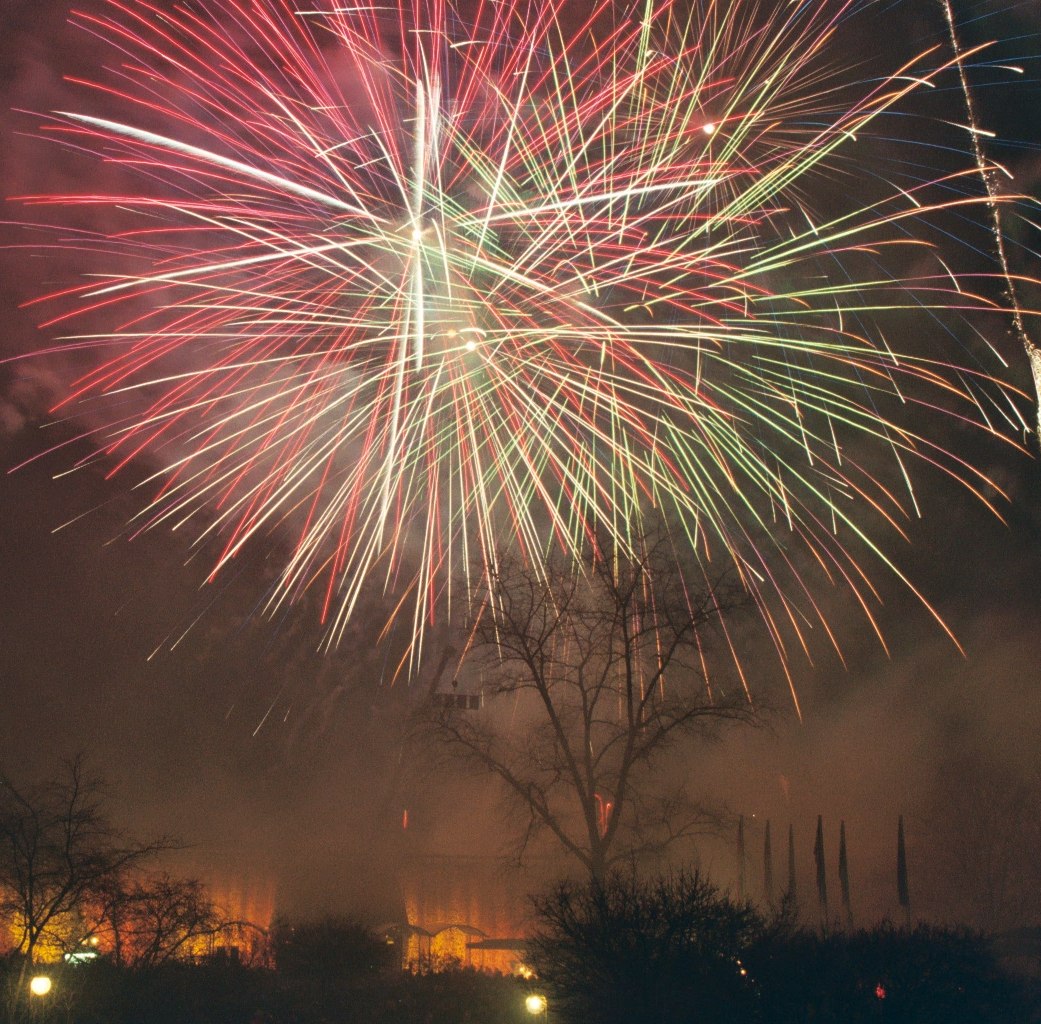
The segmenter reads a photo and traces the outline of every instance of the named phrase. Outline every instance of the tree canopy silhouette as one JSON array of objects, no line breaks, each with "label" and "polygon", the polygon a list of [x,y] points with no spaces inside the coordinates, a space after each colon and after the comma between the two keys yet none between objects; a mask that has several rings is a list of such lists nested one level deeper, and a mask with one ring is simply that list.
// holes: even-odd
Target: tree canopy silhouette
[{"label": "tree canopy silhouette", "polygon": [[663,754],[679,737],[710,734],[727,722],[750,722],[756,713],[750,695],[739,685],[728,688],[707,675],[708,652],[723,613],[744,603],[740,590],[720,579],[694,588],[663,538],[644,544],[636,555],[595,546],[586,564],[578,566],[561,558],[535,568],[516,557],[501,557],[487,582],[453,692],[482,700],[435,700],[429,720],[448,749],[467,763],[494,774],[527,812],[521,850],[539,833],[547,833],[594,878],[602,878],[614,862],[665,848],[717,821],[683,786],[667,785],[656,770]]}]

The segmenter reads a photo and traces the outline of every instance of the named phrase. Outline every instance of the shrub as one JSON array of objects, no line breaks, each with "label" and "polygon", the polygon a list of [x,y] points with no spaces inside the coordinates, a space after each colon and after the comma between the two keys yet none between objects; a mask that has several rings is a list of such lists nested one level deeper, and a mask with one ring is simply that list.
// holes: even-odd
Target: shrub
[{"label": "shrub", "polygon": [[768,930],[764,919],[750,904],[735,902],[696,873],[682,873],[648,882],[620,874],[586,884],[560,883],[550,893],[533,899],[538,928],[529,945],[529,960],[550,993],[557,1012],[576,1024],[630,1024],[634,1021],[658,1024],[681,1020],[687,1022],[735,1022],[754,1015],[759,996],[745,962],[749,951],[761,944]]}]

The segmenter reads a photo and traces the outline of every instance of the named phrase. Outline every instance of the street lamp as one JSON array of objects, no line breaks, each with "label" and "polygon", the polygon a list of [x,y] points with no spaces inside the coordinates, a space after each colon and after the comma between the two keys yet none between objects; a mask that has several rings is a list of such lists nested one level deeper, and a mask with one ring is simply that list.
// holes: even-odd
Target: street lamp
[{"label": "street lamp", "polygon": [[29,982],[29,988],[32,995],[40,997],[45,996],[51,991],[52,985],[52,981],[50,977],[46,975],[34,975]]},{"label": "street lamp", "polygon": [[533,1015],[542,1015],[544,1023],[548,1018],[548,1003],[545,995],[537,993],[532,993],[527,996],[525,1000],[525,1006],[528,1012]]}]

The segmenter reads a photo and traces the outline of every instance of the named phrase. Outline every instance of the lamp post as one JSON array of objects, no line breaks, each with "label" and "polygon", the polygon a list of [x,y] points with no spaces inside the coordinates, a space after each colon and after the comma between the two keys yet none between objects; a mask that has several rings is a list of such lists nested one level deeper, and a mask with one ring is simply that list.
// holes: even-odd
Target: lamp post
[{"label": "lamp post", "polygon": [[52,991],[53,983],[50,976],[43,974],[35,974],[30,979],[28,984],[29,998],[29,1020],[34,1021],[41,1021],[50,1017],[48,996]]}]

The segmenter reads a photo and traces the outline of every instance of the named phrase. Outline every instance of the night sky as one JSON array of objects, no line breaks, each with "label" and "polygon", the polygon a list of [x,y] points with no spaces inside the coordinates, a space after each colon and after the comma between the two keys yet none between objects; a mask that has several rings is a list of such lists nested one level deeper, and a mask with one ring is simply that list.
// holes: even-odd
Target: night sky
[{"label": "night sky", "polygon": [[[91,447],[85,440],[9,474],[6,470],[77,433],[77,424],[48,425],[47,409],[82,362],[53,358],[0,365],[0,764],[16,777],[47,771],[56,759],[82,750],[109,780],[119,817],[140,831],[176,832],[195,846],[184,857],[193,870],[274,880],[280,906],[295,912],[331,905],[377,907],[393,899],[384,868],[404,802],[411,805],[433,848],[496,852],[497,832],[467,809],[494,805],[480,785],[418,778],[400,741],[396,712],[408,701],[407,683],[390,684],[393,655],[372,645],[373,626],[384,609],[363,610],[338,652],[319,656],[315,609],[305,604],[270,622],[255,610],[278,549],[252,552],[216,586],[203,587],[206,564],[189,561],[184,539],[158,530],[128,541],[124,526],[137,507],[130,474],[106,481],[98,468],[57,476]],[[805,709],[801,725],[785,704],[775,664],[750,641],[752,675],[775,695],[770,725],[695,754],[682,767],[737,811],[778,822],[774,836],[794,821],[807,859],[818,812],[835,835],[842,817],[849,828],[851,863],[864,916],[894,911],[891,859],[898,812],[907,817],[920,912],[990,923],[978,903],[950,892],[979,845],[1018,849],[1008,824],[1041,815],[1041,480],[1036,437],[1025,440],[1032,456],[951,428],[945,442],[960,449],[1010,495],[1002,524],[962,489],[925,474],[918,478],[922,520],[909,524],[910,544],[890,537],[890,551],[959,637],[965,658],[903,586],[886,580],[879,618],[890,650],[887,656],[846,598],[823,593],[846,657],[844,668],[823,641],[791,665]],[[0,169],[3,197],[67,188],[109,173],[95,160],[66,154],[33,136],[40,119],[25,111],[99,109],[100,100],[66,85],[61,76],[86,73],[98,59],[96,43],[66,25],[67,5],[57,0],[0,0]],[[1041,15],[1034,0],[964,0],[958,6],[967,41],[1001,39],[996,55],[1025,67],[1023,77],[991,70],[977,74],[981,121],[1000,135],[991,152],[1015,173],[1017,189],[1041,196],[1041,58]],[[22,248],[48,237],[8,223],[0,226],[8,250],[0,254],[0,354],[18,356],[44,344],[35,312],[18,306],[84,268],[65,254]],[[944,38],[937,3],[911,0],[879,6],[913,40]],[[1038,243],[1036,229],[1019,223],[1010,230],[1013,260],[1025,273],[1038,273],[1025,248]],[[1011,364],[1010,378],[1026,389],[1030,380],[1020,347],[1010,335],[991,339]],[[724,880],[730,869],[721,843],[703,855]],[[938,100],[960,121],[960,96],[952,87]],[[36,214],[8,201],[4,221],[31,220]]]}]

